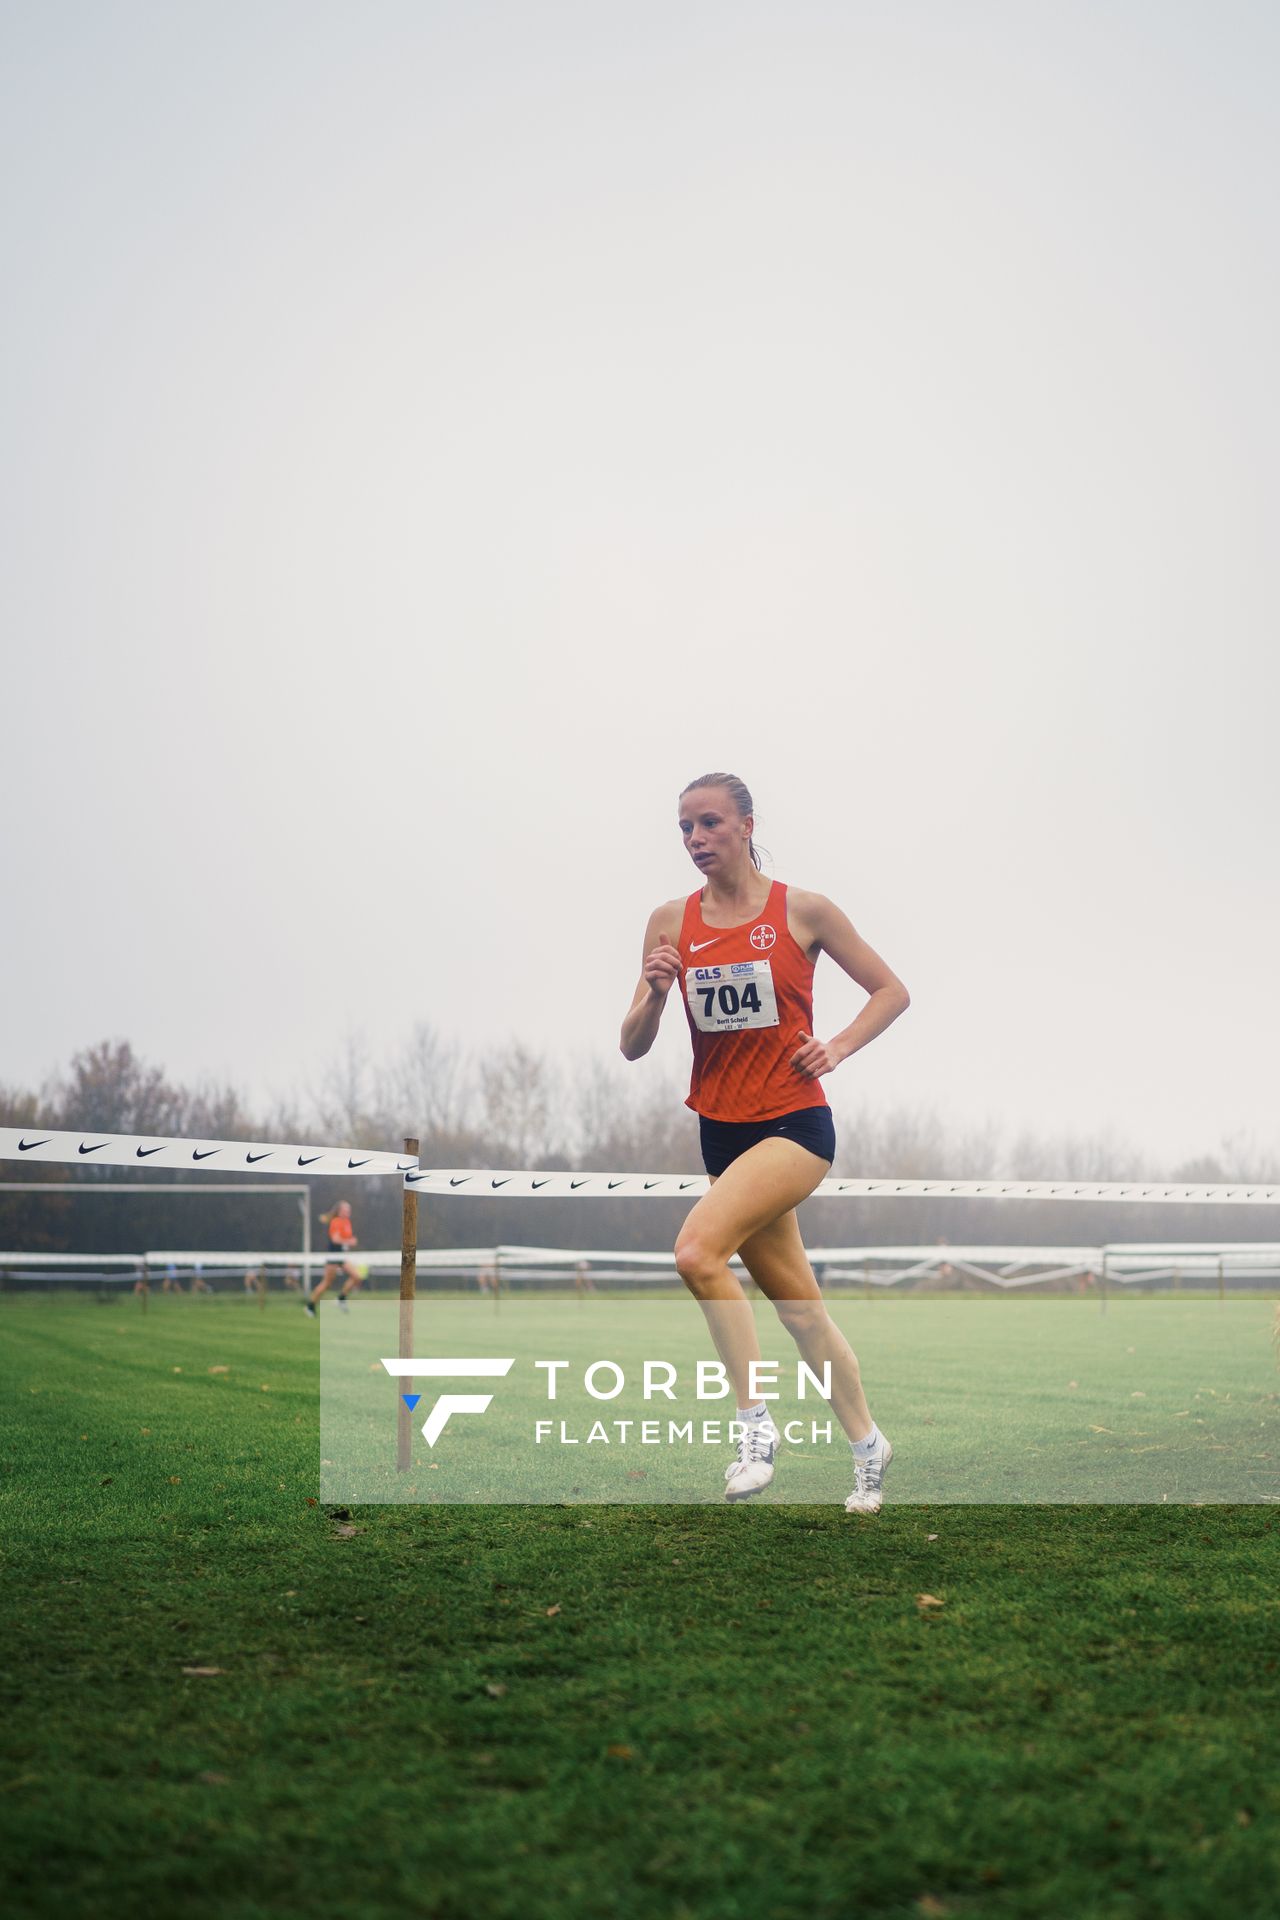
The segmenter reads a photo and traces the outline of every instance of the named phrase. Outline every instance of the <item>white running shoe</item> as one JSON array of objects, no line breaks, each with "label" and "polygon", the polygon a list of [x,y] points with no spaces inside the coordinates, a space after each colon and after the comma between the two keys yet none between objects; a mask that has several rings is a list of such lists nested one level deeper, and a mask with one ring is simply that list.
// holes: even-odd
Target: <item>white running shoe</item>
[{"label": "white running shoe", "polygon": [[853,1456],[855,1487],[845,1501],[845,1512],[875,1514],[880,1511],[883,1503],[883,1487],[884,1475],[893,1457],[892,1445],[881,1435],[883,1444],[866,1457]]},{"label": "white running shoe", "polygon": [[734,1501],[748,1498],[764,1489],[773,1480],[775,1455],[780,1435],[771,1418],[767,1415],[763,1420],[740,1422],[741,1431],[738,1440],[738,1458],[725,1469],[726,1500]]}]

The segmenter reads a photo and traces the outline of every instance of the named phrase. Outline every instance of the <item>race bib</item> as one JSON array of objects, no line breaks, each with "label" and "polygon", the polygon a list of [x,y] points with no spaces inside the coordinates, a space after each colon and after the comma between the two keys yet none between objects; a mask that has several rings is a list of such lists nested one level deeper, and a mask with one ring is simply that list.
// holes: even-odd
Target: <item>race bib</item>
[{"label": "race bib", "polygon": [[777,1027],[779,1022],[771,965],[767,958],[711,967],[687,968],[685,977],[687,1001],[696,1027],[702,1032],[721,1034],[752,1028]]}]

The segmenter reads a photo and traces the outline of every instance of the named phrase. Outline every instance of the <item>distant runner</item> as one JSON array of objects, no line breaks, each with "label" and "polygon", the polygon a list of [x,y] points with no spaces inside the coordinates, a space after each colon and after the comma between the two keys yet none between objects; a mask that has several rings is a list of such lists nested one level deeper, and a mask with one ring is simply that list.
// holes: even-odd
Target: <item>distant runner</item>
[{"label": "distant runner", "polygon": [[308,1315],[315,1317],[317,1303],[341,1272],[345,1278],[339,1299],[343,1300],[361,1281],[363,1274],[349,1256],[358,1246],[352,1221],[350,1203],[344,1200],[328,1213],[320,1215],[321,1223],[328,1228],[329,1256],[321,1280],[309,1299],[303,1302]]}]

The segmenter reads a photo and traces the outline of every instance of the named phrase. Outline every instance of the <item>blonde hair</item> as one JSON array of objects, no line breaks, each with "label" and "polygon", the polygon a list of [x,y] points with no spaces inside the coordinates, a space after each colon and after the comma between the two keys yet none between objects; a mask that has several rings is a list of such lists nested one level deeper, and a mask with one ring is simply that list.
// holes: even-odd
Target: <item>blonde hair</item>
[{"label": "blonde hair", "polygon": [[[719,787],[726,791],[741,817],[754,816],[755,809],[751,794],[743,781],[736,776],[725,772],[715,772],[696,779],[687,784],[679,796],[681,801],[691,791],[702,788]],[[749,838],[749,856],[757,870],[761,870],[761,861],[753,838]]]}]

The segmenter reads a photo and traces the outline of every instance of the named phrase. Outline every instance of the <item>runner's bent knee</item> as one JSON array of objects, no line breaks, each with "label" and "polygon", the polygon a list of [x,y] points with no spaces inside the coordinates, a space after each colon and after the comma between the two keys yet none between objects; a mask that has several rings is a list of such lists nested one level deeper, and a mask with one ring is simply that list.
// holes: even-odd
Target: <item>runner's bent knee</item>
[{"label": "runner's bent knee", "polygon": [[674,1255],[677,1270],[685,1284],[695,1291],[703,1284],[708,1284],[720,1275],[727,1264],[728,1257],[713,1238],[699,1231],[688,1232],[687,1227],[677,1239]]},{"label": "runner's bent knee", "polygon": [[828,1323],[829,1318],[825,1304],[822,1300],[809,1298],[784,1298],[773,1300],[780,1321],[786,1330],[795,1337],[802,1337],[818,1330]]}]

